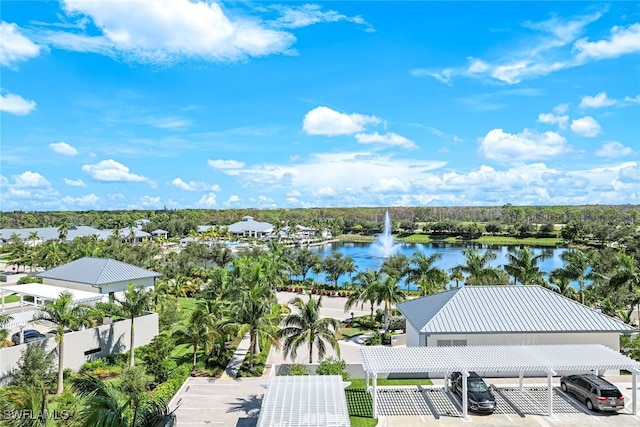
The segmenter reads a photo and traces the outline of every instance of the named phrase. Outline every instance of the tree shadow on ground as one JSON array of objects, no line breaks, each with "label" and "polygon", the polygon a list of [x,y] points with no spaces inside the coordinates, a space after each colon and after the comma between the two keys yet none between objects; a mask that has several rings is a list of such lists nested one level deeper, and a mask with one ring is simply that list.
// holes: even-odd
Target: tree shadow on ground
[{"label": "tree shadow on ground", "polygon": [[230,408],[228,412],[244,412],[248,418],[253,418],[257,419],[259,414],[262,402],[262,396],[256,395],[258,394],[254,394],[246,398],[237,398],[236,401],[230,404]]}]

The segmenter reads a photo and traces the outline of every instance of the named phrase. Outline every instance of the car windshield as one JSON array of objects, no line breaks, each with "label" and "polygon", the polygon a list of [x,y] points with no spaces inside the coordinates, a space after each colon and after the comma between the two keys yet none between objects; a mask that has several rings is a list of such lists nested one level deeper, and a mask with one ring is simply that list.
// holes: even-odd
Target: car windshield
[{"label": "car windshield", "polygon": [[471,378],[469,378],[468,385],[468,391],[473,392],[485,392],[489,391],[489,389],[485,382],[481,379]]}]

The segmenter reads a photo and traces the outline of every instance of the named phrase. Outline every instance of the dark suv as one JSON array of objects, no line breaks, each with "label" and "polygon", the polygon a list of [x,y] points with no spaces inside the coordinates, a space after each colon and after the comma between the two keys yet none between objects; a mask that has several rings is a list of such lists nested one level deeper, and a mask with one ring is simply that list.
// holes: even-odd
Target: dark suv
[{"label": "dark suv", "polygon": [[586,406],[589,410],[609,411],[616,411],[624,409],[625,406],[624,397],[616,386],[610,383],[601,377],[591,374],[584,374],[582,375],[573,375],[561,377],[561,387],[563,391],[575,395],[580,401],[584,402]]},{"label": "dark suv", "polygon": [[[496,409],[496,400],[491,389],[478,374],[471,371],[467,380],[467,398],[469,409],[476,412],[491,413]],[[463,375],[459,372],[455,372],[450,376],[451,384],[451,390],[462,399],[462,381]]]},{"label": "dark suv", "polygon": [[[38,341],[46,339],[46,336],[38,331],[33,329],[25,329],[23,332],[23,337],[24,343],[29,343],[34,341]],[[12,342],[16,345],[20,344],[20,332],[18,332],[13,334],[11,338]]]}]

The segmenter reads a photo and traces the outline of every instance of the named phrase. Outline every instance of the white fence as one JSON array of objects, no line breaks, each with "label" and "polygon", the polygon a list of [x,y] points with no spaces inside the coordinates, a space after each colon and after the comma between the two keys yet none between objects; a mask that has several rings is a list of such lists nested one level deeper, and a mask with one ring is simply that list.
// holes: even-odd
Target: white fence
[{"label": "white fence", "polygon": [[[64,337],[64,367],[77,370],[86,362],[115,353],[121,353],[129,350],[130,342],[130,320],[123,320],[111,324],[107,324],[94,328],[66,333]],[[150,313],[134,319],[135,348],[148,344],[159,333],[158,318],[158,313]],[[23,351],[29,344],[24,344],[0,349],[0,386],[6,385],[10,380],[12,372],[16,369]],[[46,350],[57,354],[57,343],[53,337],[45,341]]]}]

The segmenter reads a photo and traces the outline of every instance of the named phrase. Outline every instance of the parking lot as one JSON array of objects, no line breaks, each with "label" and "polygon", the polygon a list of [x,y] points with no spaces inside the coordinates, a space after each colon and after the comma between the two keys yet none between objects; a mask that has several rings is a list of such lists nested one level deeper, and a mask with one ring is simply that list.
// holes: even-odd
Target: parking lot
[{"label": "parking lot", "polygon": [[631,404],[631,381],[617,384],[625,397],[626,405],[625,410],[618,413],[610,413],[590,412],[583,404],[561,390],[558,386],[554,386],[553,403],[553,417],[547,416],[547,385],[526,385],[521,391],[517,385],[489,383],[493,386],[497,405],[496,411],[491,415],[469,413],[469,419],[462,418],[462,409],[460,399],[451,392],[445,392],[442,385],[411,387],[380,387],[378,391],[378,400],[379,426],[408,426],[424,424],[451,425],[461,425],[471,423],[496,426],[508,425],[529,426],[548,426],[552,425],[581,426],[599,426],[604,423],[608,426],[640,426],[640,417],[632,415]]}]

